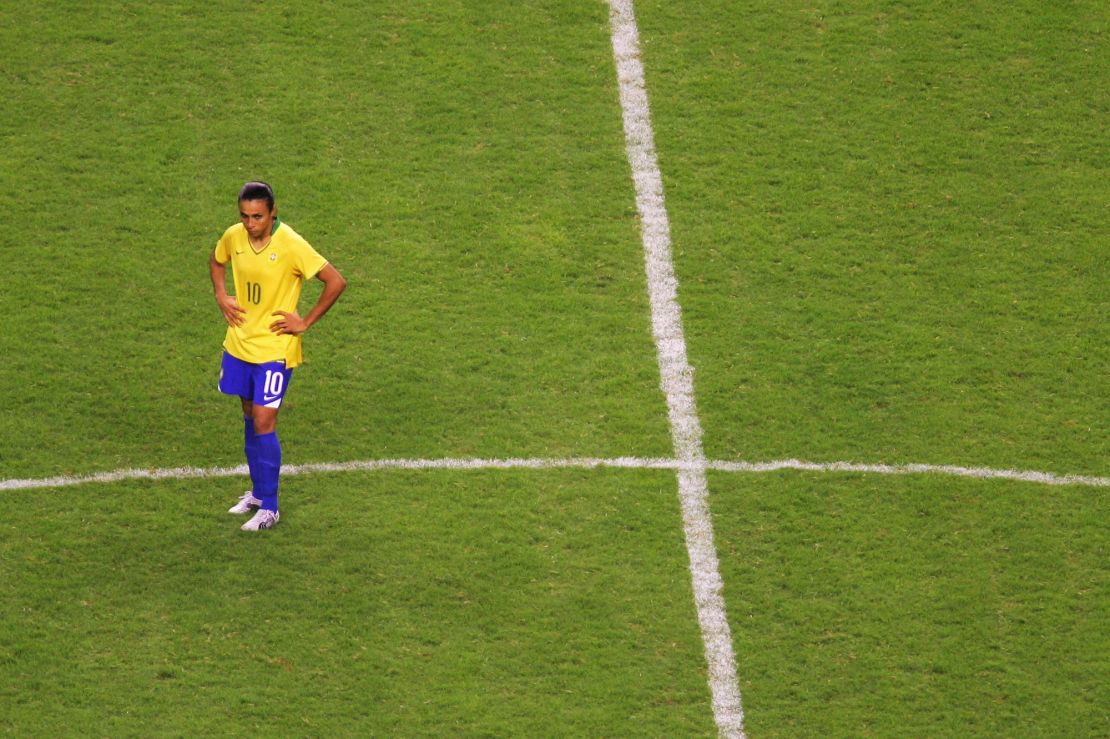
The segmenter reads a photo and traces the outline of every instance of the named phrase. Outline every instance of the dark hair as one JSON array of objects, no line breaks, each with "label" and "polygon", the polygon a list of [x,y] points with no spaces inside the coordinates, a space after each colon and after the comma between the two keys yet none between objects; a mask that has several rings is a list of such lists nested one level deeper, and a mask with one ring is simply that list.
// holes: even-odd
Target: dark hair
[{"label": "dark hair", "polygon": [[239,193],[238,201],[251,200],[266,200],[270,211],[274,210],[275,200],[273,191],[270,185],[261,181],[249,181],[243,185]]}]

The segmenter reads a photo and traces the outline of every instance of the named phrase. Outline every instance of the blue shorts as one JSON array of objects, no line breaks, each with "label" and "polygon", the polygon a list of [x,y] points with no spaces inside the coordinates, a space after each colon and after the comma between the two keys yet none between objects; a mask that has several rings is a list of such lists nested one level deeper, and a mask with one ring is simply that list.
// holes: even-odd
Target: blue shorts
[{"label": "blue shorts", "polygon": [[223,355],[218,388],[221,392],[228,395],[236,395],[255,404],[270,408],[279,408],[289,385],[294,370],[286,368],[284,361],[255,364],[238,359],[225,351]]}]

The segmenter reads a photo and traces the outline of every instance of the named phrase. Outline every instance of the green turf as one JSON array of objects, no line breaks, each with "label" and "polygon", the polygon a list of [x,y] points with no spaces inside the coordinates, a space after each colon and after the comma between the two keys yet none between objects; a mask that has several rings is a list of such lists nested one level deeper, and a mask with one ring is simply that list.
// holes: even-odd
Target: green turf
[{"label": "green turf", "polygon": [[[1103,474],[1110,454],[1110,363],[1105,216],[1110,196],[1103,133],[1110,65],[1104,42],[1110,16],[1102,4],[911,4],[882,8],[863,3],[702,3],[689,8],[649,0],[638,4],[653,109],[707,453],[712,458],[919,462]],[[790,475],[744,479],[714,474],[710,488],[748,728],[752,736],[1087,736],[1107,733],[1108,622],[1106,494],[995,482]]]},{"label": "green turf", "polygon": [[535,472],[419,472],[298,476],[286,481],[282,523],[264,536],[246,536],[237,529],[243,519],[222,512],[234,499],[235,481],[119,483],[90,494],[14,494],[0,500],[0,690],[0,731],[20,735],[51,735],[63,730],[96,735],[201,734],[338,735],[630,735],[646,726],[657,736],[713,733],[672,475],[665,472]]},{"label": "green turf", "polygon": [[[268,178],[277,189],[280,213],[342,271],[351,284],[339,308],[306,337],[307,364],[286,409],[293,459],[463,455],[665,454],[670,445],[659,396],[603,8],[550,3],[496,11],[478,4],[427,3],[368,14],[361,3],[323,13],[233,3],[169,24],[176,10],[130,8],[122,28],[117,13],[76,7],[49,17],[34,7],[7,10],[5,45],[15,57],[5,87],[4,211],[15,214],[7,237],[35,256],[18,260],[1,307],[16,312],[25,299],[43,303],[0,338],[4,394],[0,407],[5,468],[10,474],[43,475],[58,470],[57,460],[37,458],[39,448],[65,449],[63,470],[81,472],[122,466],[227,463],[237,459],[235,406],[213,393],[222,332],[203,264],[219,233],[237,219],[234,195],[246,177]],[[260,28],[227,55],[214,51],[253,24]],[[16,391],[29,378],[32,392]]]},{"label": "green turf", "polygon": [[677,267],[709,456],[962,464],[1105,473],[1110,451],[1110,324],[1107,320],[1110,253],[1105,239],[1110,159],[1101,141],[1110,104],[1110,60],[1105,41],[1110,15],[1104,3],[1086,2],[1048,8],[1039,3],[902,4],[886,8],[867,3],[702,3],[689,7],[649,0],[638,4],[661,163],[676,246]]},{"label": "green turf", "polygon": [[[237,404],[214,391],[222,330],[204,263],[221,230],[235,221],[234,192],[249,177],[274,183],[281,214],[345,274],[350,288],[310,335],[279,425],[288,463],[411,457],[668,456],[672,450],[656,361],[604,2],[557,0],[521,3],[419,0],[411,3],[0,4],[0,250],[6,267],[0,298],[0,480],[149,467],[238,465],[243,461]],[[957,464],[1107,475],[1110,359],[1106,270],[1108,11],[1099,3],[697,3],[636,3],[705,449],[710,458]],[[262,734],[690,736],[714,733],[673,475],[662,471],[537,471],[323,473],[286,478],[280,526],[248,538],[225,511],[246,483],[233,478],[130,482],[0,494],[0,732],[18,735]],[[917,477],[711,474],[710,497],[749,735],[1107,735],[1107,499],[1103,489]]]},{"label": "green turf", "polygon": [[1012,482],[781,473],[754,477],[711,475],[722,569],[750,733],[755,736],[1097,736],[1106,733],[1110,678],[1105,521],[1110,512],[1106,495],[1075,487],[1047,491],[1041,486]]}]

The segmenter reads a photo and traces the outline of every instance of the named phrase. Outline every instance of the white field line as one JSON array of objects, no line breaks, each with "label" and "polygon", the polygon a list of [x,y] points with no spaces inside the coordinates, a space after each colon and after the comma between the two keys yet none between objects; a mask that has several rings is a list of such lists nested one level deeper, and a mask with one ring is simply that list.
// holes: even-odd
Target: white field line
[{"label": "white field line", "polygon": [[[1054,486],[1110,487],[1110,477],[946,465],[914,464],[891,465],[844,462],[810,462],[793,459],[762,462],[732,461],[711,461],[692,463],[674,459],[630,457],[606,458],[575,457],[571,458],[521,458],[491,459],[473,458],[391,459],[283,465],[282,476],[322,473],[397,470],[424,470],[595,469],[609,468],[674,470],[705,469],[730,473],[769,473],[786,470],[828,473],[857,473],[899,475],[940,475],[984,479],[1005,479]],[[0,480],[0,491],[56,488],[133,480],[156,480],[206,478],[247,477],[246,465],[229,467],[196,468],[128,469],[82,475]]]},{"label": "white field line", "polygon": [[638,32],[632,0],[610,0],[611,35],[621,103],[627,155],[630,163],[640,221],[653,333],[661,377],[660,384],[667,401],[673,447],[678,461],[682,463],[676,473],[695,604],[704,645],[714,717],[720,736],[744,737],[742,707],[731,635],[727,617],[710,513],[702,431],[696,409],[692,369],[689,365],[671,252],[671,234],[655,147]]},{"label": "white field line", "polygon": [[895,475],[926,474],[945,475],[983,479],[1004,479],[1058,486],[1073,485],[1096,487],[1110,487],[1110,477],[1104,477],[1070,474],[1060,474],[1038,471],[910,463],[898,465],[843,462],[814,463],[791,459],[766,462],[711,462],[707,465],[710,469],[727,472],[769,472],[781,470],[793,470],[823,472],[852,472]]}]

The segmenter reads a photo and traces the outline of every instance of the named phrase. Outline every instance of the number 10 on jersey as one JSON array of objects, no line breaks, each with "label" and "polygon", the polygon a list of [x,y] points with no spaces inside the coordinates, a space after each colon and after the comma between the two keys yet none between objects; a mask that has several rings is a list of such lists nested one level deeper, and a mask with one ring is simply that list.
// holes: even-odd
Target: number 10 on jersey
[{"label": "number 10 on jersey", "polygon": [[245,297],[246,301],[257,305],[261,303],[261,286],[259,283],[247,282],[245,286]]}]

